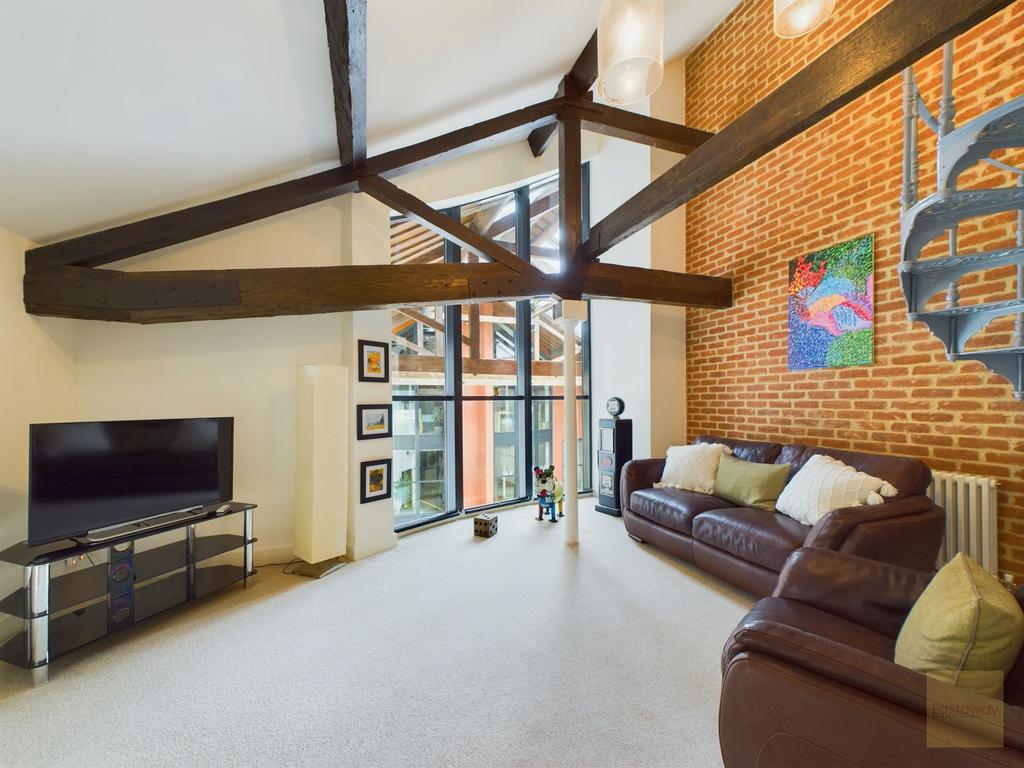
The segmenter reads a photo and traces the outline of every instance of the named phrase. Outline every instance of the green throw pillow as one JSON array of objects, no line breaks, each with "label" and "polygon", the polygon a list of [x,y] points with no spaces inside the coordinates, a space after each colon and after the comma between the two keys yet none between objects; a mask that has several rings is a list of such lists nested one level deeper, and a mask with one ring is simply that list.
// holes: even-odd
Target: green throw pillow
[{"label": "green throw pillow", "polygon": [[790,468],[790,464],[765,464],[743,461],[727,454],[722,454],[714,486],[714,495],[742,506],[752,506],[775,512],[775,504],[785,485]]},{"label": "green throw pillow", "polygon": [[986,696],[999,696],[1005,674],[1011,669],[1024,643],[1024,614],[1011,593],[975,562],[961,553],[940,569],[913,606],[898,636],[894,660],[898,664]]}]

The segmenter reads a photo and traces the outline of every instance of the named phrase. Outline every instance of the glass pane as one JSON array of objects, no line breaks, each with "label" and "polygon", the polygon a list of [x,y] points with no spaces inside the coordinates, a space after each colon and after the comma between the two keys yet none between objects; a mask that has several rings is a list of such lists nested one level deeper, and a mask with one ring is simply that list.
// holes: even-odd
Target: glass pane
[{"label": "glass pane", "polygon": [[[561,483],[564,479],[564,403],[561,399],[551,401],[534,401],[532,411],[532,442],[533,454],[531,466],[542,466],[555,465],[555,475]],[[590,400],[577,400],[577,472],[578,486],[580,490],[591,490],[590,431]]]},{"label": "glass pane", "polygon": [[471,508],[518,498],[517,481],[522,471],[516,434],[519,428],[518,401],[468,401],[463,404],[463,490],[465,507]]},{"label": "glass pane", "polygon": [[517,372],[516,306],[514,302],[503,301],[491,303],[466,305],[462,309],[462,350],[463,386],[465,395],[493,395],[496,387],[510,389],[504,394],[516,394]]},{"label": "glass pane", "polygon": [[444,307],[417,307],[391,310],[392,324],[392,372],[393,394],[398,395],[439,395],[444,393],[445,376],[444,371]]},{"label": "glass pane", "polygon": [[[563,396],[564,334],[563,329],[554,319],[555,300],[549,299],[539,299],[531,302],[531,322],[532,356],[531,366],[532,382],[532,391],[534,395]],[[575,341],[577,395],[582,394],[583,369],[582,342],[583,324],[576,324]]]},{"label": "glass pane", "polygon": [[444,514],[448,511],[445,499],[445,432],[444,403],[440,401],[417,401],[413,402],[395,402],[393,410],[393,484],[394,524],[398,527],[426,521]]},{"label": "glass pane", "polygon": [[444,262],[443,239],[438,235],[406,217],[396,217],[391,219],[390,235],[391,255],[391,264],[423,264],[440,263]]},{"label": "glass pane", "polygon": [[558,177],[536,183],[530,187],[531,262],[544,273],[556,273],[560,271],[559,244],[559,202]]},{"label": "glass pane", "polygon": [[[392,373],[393,391],[395,395],[425,395],[444,394],[444,311],[442,307],[412,307],[392,310]],[[397,265],[442,263],[444,259],[442,238],[403,216],[391,219],[391,263]]]},{"label": "glass pane", "polygon": [[[512,252],[516,253],[516,201],[514,191],[461,206],[461,222],[474,231],[484,234]],[[463,250],[461,259],[465,263],[477,263],[485,260]]]}]

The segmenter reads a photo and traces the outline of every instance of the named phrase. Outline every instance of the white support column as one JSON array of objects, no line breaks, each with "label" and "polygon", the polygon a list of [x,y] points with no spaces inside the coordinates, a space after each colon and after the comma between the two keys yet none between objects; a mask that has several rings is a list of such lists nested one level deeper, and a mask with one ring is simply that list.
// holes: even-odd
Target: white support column
[{"label": "white support column", "polygon": [[563,485],[564,496],[563,500],[565,533],[565,540],[568,545],[578,544],[578,492],[577,459],[578,428],[577,421],[575,333],[577,324],[587,320],[587,302],[578,300],[563,300],[558,307],[558,320],[563,332],[563,351],[564,430]]}]

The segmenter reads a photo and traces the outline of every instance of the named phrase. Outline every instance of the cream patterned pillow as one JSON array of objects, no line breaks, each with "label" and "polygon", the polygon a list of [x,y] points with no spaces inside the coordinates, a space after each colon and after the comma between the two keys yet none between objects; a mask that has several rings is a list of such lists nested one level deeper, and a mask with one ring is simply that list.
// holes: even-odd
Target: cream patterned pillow
[{"label": "cream patterned pillow", "polygon": [[721,444],[696,444],[683,446],[673,446],[668,449],[665,465],[659,487],[663,487],[697,491],[701,493],[712,494],[722,453],[732,453],[731,449]]},{"label": "cream patterned pillow", "polygon": [[823,517],[833,510],[847,507],[884,503],[884,497],[893,497],[899,492],[892,485],[880,479],[858,471],[831,457],[821,454],[814,454],[803,466],[786,486],[776,504],[777,510],[804,524],[813,526]]}]

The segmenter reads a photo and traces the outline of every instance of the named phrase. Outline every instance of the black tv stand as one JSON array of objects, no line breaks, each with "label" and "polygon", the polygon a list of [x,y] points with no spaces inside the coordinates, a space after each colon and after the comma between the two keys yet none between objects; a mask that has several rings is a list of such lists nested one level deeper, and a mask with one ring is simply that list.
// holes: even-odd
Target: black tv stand
[{"label": "black tv stand", "polygon": [[[48,664],[53,658],[128,627],[175,606],[238,582],[245,585],[253,574],[253,504],[232,502],[228,511],[218,513],[219,504],[110,530],[100,541],[62,541],[31,547],[25,541],[0,552],[0,569],[6,564],[22,569],[21,587],[0,598],[0,613],[22,620],[23,628],[10,637],[0,637],[0,660],[31,670],[35,683],[48,680]],[[241,534],[204,534],[203,523],[241,514]],[[169,539],[166,543],[155,540],[158,536]]]}]

